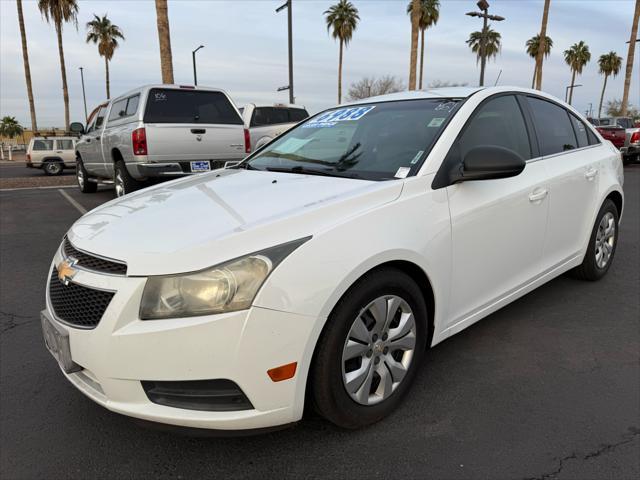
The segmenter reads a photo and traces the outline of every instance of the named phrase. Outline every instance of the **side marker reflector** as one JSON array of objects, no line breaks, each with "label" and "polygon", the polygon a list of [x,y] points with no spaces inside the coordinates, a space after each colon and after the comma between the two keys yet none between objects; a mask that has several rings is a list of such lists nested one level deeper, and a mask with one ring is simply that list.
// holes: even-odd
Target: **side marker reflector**
[{"label": "side marker reflector", "polygon": [[273,382],[278,382],[292,378],[295,374],[297,366],[297,362],[293,362],[288,364],[273,368],[268,370],[267,373]]}]

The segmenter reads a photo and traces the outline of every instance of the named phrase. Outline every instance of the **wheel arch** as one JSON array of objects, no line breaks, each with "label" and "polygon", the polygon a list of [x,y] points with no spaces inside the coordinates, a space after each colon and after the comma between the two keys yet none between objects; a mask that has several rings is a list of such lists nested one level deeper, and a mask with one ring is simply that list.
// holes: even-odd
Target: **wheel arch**
[{"label": "wheel arch", "polygon": [[113,147],[115,148],[112,148],[110,153],[112,162],[114,163],[121,160],[124,161],[124,157],[120,151],[117,147]]},{"label": "wheel arch", "polygon": [[605,201],[608,199],[612,200],[616,207],[618,211],[618,214],[621,218],[623,212],[624,200],[622,194],[617,190],[613,190],[605,197]]},{"label": "wheel arch", "polygon": [[61,157],[55,156],[46,156],[48,157],[44,157],[41,161],[41,163],[56,162],[64,163],[63,159]]}]

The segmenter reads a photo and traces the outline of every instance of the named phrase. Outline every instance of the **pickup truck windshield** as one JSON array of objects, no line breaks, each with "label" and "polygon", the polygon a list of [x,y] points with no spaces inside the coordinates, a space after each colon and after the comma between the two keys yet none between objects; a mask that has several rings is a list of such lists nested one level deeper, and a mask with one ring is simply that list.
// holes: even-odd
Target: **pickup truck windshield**
[{"label": "pickup truck windshield", "polygon": [[458,101],[453,99],[425,99],[366,104],[329,110],[308,120],[280,137],[250,159],[237,167],[243,168],[274,171],[339,176],[372,180],[383,180],[406,177],[414,174],[451,116]]},{"label": "pickup truck windshield", "polygon": [[228,98],[221,92],[197,90],[164,89],[154,88],[149,91],[144,118],[144,123],[213,124],[243,124],[242,120]]}]

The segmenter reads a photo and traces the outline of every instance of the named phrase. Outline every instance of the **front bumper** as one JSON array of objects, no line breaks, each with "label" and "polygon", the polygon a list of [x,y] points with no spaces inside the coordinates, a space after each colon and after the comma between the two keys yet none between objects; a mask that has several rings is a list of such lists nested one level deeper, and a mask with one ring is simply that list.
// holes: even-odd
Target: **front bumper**
[{"label": "front bumper", "polygon": [[[116,292],[97,326],[92,329],[75,328],[57,320],[57,325],[68,332],[72,360],[83,370],[65,375],[69,381],[88,397],[111,411],[145,420],[186,427],[226,430],[260,429],[293,423],[302,417],[306,376],[310,360],[304,351],[316,322],[313,317],[254,307],[244,311],[225,314],[177,319],[143,321],[138,319],[138,310],[146,278],[97,274],[79,269],[72,282],[88,287]],[[150,401],[142,385],[141,381],[184,381],[226,379],[236,383],[254,408],[240,411],[201,411],[161,405]],[[266,370],[297,361],[298,367],[294,378],[273,383]],[[47,289],[47,314],[56,319]],[[58,251],[53,265],[59,264],[63,257]]]}]

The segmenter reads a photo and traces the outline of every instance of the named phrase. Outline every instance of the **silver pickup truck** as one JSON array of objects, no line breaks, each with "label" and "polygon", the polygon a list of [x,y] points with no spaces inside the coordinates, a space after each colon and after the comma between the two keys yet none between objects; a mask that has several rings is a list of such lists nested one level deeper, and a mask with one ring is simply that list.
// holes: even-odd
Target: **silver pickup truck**
[{"label": "silver pickup truck", "polygon": [[224,167],[227,162],[242,160],[250,150],[249,137],[245,133],[241,115],[225,91],[211,88],[171,85],[149,85],[131,91],[97,107],[89,117],[86,130],[82,124],[73,123],[70,130],[83,134],[76,145],[77,177],[79,188],[84,193],[96,192],[98,183],[114,183],[118,197],[131,192],[154,180],[198,173]]}]

